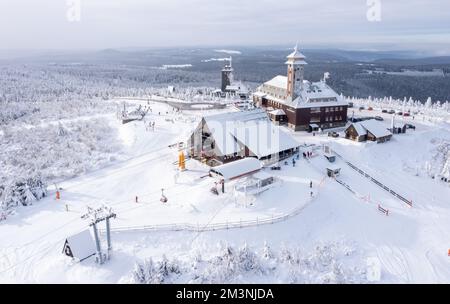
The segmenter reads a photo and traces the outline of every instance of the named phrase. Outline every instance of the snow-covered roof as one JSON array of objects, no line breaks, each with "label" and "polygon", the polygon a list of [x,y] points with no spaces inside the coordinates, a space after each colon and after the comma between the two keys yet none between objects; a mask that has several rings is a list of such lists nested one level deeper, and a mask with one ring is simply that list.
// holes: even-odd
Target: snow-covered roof
[{"label": "snow-covered roof", "polygon": [[311,83],[305,80],[303,83],[303,88],[300,93],[297,97],[292,103],[298,108],[310,107],[333,106],[341,106],[348,105],[348,103],[323,81],[315,82]]},{"label": "snow-covered roof", "polygon": [[277,110],[273,110],[269,112],[271,114],[275,116],[286,115],[286,113],[281,109],[275,109]]},{"label": "snow-covered roof", "polygon": [[341,167],[335,164],[331,164],[327,166],[327,169],[333,171],[341,170]]},{"label": "snow-covered roof", "polygon": [[246,158],[239,160],[219,166],[215,167],[210,170],[213,173],[221,175],[225,180],[235,179],[258,171],[262,168],[261,163],[258,159],[254,158]]},{"label": "snow-covered roof", "polygon": [[214,139],[216,147],[222,155],[229,155],[240,152],[243,146],[248,147],[250,151],[260,158],[293,148],[299,147],[299,143],[286,133],[272,123],[263,109],[258,108],[253,110],[247,111],[232,112],[214,115],[205,116],[204,119]]},{"label": "snow-covered roof", "polygon": [[368,120],[359,122],[366,130],[378,138],[392,135],[392,134],[383,124],[378,121],[374,119],[370,119],[372,120]]},{"label": "snow-covered roof", "polygon": [[[292,102],[285,99],[279,98],[274,96],[270,93],[265,91],[263,87],[259,87],[257,93],[261,94],[255,96],[263,96],[271,100],[297,108],[323,107],[326,106],[346,106],[349,104],[329,86],[324,81],[314,82],[310,82],[304,79],[303,88],[300,92],[297,92],[297,97]],[[285,76],[279,75],[264,83],[264,85],[274,87],[285,90],[287,89],[287,77]]]},{"label": "snow-covered roof", "polygon": [[250,121],[269,121],[266,112],[262,109],[258,108],[250,111],[242,111],[230,112],[206,116],[204,118],[205,122],[210,130],[214,138],[217,149],[220,151],[221,155],[231,155],[240,151],[240,147],[233,136],[232,133],[234,129],[244,125]]},{"label": "snow-covered roof", "polygon": [[232,91],[236,91],[240,90],[240,87],[237,85],[227,85],[226,88],[226,90]]},{"label": "snow-covered roof", "polygon": [[266,94],[262,92],[258,91],[256,92],[254,92],[253,95],[258,97],[262,97],[266,96]]},{"label": "snow-covered roof", "polygon": [[266,180],[272,178],[273,176],[269,174],[268,173],[263,171],[260,171],[252,175],[252,177],[257,179],[260,180]]},{"label": "snow-covered roof", "polygon": [[237,124],[255,120],[268,120],[267,114],[262,108],[257,108],[252,110],[246,111],[236,111],[217,114],[207,115],[203,117],[206,122],[217,122],[222,123],[231,122]]},{"label": "snow-covered roof", "polygon": [[279,88],[286,89],[287,89],[287,82],[288,84],[287,77],[285,76],[279,75],[264,83],[265,85]]},{"label": "snow-covered roof", "polygon": [[358,135],[362,136],[367,134],[367,133],[366,129],[361,125],[363,124],[358,123],[354,123],[350,126],[353,126]]},{"label": "snow-covered roof", "polygon": [[301,65],[305,65],[307,64],[305,60],[307,58],[298,50],[298,46],[296,45],[293,52],[287,56],[288,61],[285,63],[288,64]]},{"label": "snow-covered roof", "polygon": [[366,135],[368,131],[369,132],[378,138],[384,137],[392,135],[392,134],[383,124],[378,121],[374,119],[370,119],[370,120],[363,121],[355,123],[352,124],[359,136]]},{"label": "snow-covered roof", "polygon": [[330,152],[326,152],[325,151],[324,156],[328,158],[333,157],[334,157],[336,156],[332,153]]},{"label": "snow-covered roof", "polygon": [[257,121],[259,122],[248,123],[238,128],[236,128],[232,134],[240,144],[245,146],[254,154],[259,158],[260,158],[279,153],[280,152],[299,147],[301,145],[289,135],[283,131],[279,127],[275,126],[269,121]]},{"label": "snow-covered roof", "polygon": [[93,255],[96,251],[95,244],[89,230],[85,230],[67,238],[68,244],[72,253],[73,257],[82,260],[88,257]]}]

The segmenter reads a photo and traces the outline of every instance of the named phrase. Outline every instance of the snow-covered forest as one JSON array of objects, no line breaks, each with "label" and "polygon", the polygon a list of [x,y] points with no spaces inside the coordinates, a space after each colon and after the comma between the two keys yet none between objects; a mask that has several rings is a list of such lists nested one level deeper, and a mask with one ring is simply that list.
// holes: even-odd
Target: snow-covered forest
[{"label": "snow-covered forest", "polygon": [[[26,189],[36,189],[36,183],[43,185],[39,191],[44,193],[47,185],[62,179],[75,176],[105,165],[121,158],[121,145],[117,135],[117,129],[103,119],[105,115],[114,115],[118,106],[110,101],[116,97],[147,97],[155,94],[190,101],[213,101],[218,99],[213,93],[216,81],[205,74],[180,70],[162,70],[157,68],[82,64],[22,64],[8,64],[0,66],[0,88],[0,164],[3,169],[0,174],[0,194],[3,210],[11,210],[13,206],[26,205],[42,196],[38,192],[33,195]],[[425,102],[411,99],[371,98],[364,99],[348,97],[357,106],[362,105],[423,113],[424,120],[443,119],[450,115],[450,103],[432,102],[430,98]],[[435,139],[438,144],[432,152],[432,157],[421,164],[422,169],[426,170],[429,176],[449,175],[449,141]],[[167,89],[168,84],[176,89],[169,93]]]},{"label": "snow-covered forest", "polygon": [[[114,115],[117,110],[117,105],[108,101],[115,97],[126,96],[142,97],[165,92],[167,84],[189,87],[192,83],[200,86],[208,80],[197,73],[142,67],[124,67],[81,64],[12,64],[0,65],[0,164],[2,168],[0,175],[0,195],[2,219],[17,206],[30,204],[41,197],[49,183],[75,176],[93,169],[99,168],[120,158],[122,148],[117,135],[117,129],[104,119],[104,115]],[[198,89],[185,89],[176,95],[195,96]],[[28,189],[41,188],[33,192]]]},{"label": "snow-covered forest", "polygon": [[260,249],[251,248],[246,244],[240,247],[236,247],[229,245],[222,245],[220,250],[215,254],[206,257],[199,252],[195,252],[183,260],[175,259],[170,259],[164,254],[161,259],[157,260],[150,258],[136,264],[129,279],[133,283],[156,284],[185,283],[203,284],[218,283],[247,283],[264,282],[268,278],[279,283],[299,284],[312,283],[330,284],[367,283],[367,268],[366,262],[354,248],[347,244],[335,242],[317,245],[313,250],[307,250],[299,247],[285,246],[280,249],[272,249],[267,243]]}]

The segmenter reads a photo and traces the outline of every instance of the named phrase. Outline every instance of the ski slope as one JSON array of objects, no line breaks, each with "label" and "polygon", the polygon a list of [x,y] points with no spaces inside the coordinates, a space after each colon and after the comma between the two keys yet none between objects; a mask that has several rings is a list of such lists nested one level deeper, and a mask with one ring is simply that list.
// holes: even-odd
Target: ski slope
[{"label": "ski slope", "polygon": [[[345,158],[414,202],[411,208],[365,178],[338,159],[336,164],[342,167],[341,179],[357,193],[352,193],[332,179],[324,178],[327,161],[319,152],[309,161],[301,158],[295,166],[281,164],[282,170],[271,172],[281,181],[278,185],[256,197],[245,199],[234,197],[232,189],[233,183],[227,184],[226,194],[214,195],[209,191],[215,180],[205,176],[209,168],[192,160],[187,162],[187,170],[176,177],[177,150],[168,146],[185,140],[198,121],[203,111],[180,113],[163,104],[151,103],[152,111],[145,121],[122,125],[112,117],[105,117],[118,129],[127,159],[79,177],[62,181],[57,186],[62,188],[60,201],[55,201],[55,191],[51,187],[49,197],[29,207],[19,209],[17,214],[0,223],[0,283],[128,283],[134,263],[150,258],[158,259],[164,256],[189,261],[199,252],[207,256],[214,256],[226,244],[259,248],[266,242],[274,249],[296,246],[307,252],[322,244],[335,244],[353,253],[339,261],[348,267],[369,268],[368,260],[380,261],[381,278],[365,282],[398,283],[450,283],[450,233],[450,187],[423,174],[417,175],[405,165],[424,160],[432,147],[431,137],[450,138],[450,131],[446,125],[415,122],[418,130],[396,136],[387,144],[355,143],[342,138],[336,139],[321,135],[314,136],[301,132],[291,133],[301,143],[320,145],[327,142]],[[88,223],[80,218],[88,206],[97,206],[106,203],[113,208],[118,217],[111,223],[118,231],[112,234],[113,248],[111,259],[100,267],[92,258],[79,263],[61,254],[65,238],[86,229]],[[246,221],[259,221],[291,214],[296,210],[302,210],[274,224],[259,224],[244,228],[219,229],[214,231],[205,228]],[[242,276],[239,282],[248,283],[254,282],[275,283],[285,282],[287,274],[273,277]],[[160,227],[186,223],[199,229],[192,231],[180,229],[132,229],[138,227]],[[377,209],[378,203],[391,211],[389,216],[382,215]],[[169,199],[166,204],[160,203],[161,188]],[[152,121],[156,124],[155,131],[149,130],[145,125]],[[310,180],[313,184],[314,199],[310,197]],[[355,270],[355,276],[366,274]],[[145,101],[127,100],[137,104]]]}]

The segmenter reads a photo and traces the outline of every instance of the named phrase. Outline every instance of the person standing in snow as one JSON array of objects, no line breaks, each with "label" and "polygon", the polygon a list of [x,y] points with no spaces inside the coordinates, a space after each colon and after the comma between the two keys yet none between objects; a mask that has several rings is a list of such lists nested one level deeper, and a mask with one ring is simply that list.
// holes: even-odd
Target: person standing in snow
[{"label": "person standing in snow", "polygon": [[310,188],[312,188],[313,184],[311,180],[310,183]]},{"label": "person standing in snow", "polygon": [[176,185],[179,177],[179,172],[177,169],[174,175],[174,182]]}]

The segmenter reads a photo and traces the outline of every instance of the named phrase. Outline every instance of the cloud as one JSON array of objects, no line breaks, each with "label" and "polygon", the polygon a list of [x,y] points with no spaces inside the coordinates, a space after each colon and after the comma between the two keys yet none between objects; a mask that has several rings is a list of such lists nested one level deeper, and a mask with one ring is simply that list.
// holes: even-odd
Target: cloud
[{"label": "cloud", "polygon": [[298,41],[303,45],[337,45],[344,46],[349,43],[363,44],[378,43],[392,43],[415,44],[419,47],[426,47],[425,42],[448,47],[450,35],[450,19],[448,15],[450,4],[449,0],[381,0],[381,22],[369,22],[366,17],[368,7],[365,0],[348,0],[344,1],[322,0],[232,0],[222,1],[200,0],[81,0],[81,22],[68,22],[66,16],[68,7],[65,0],[1,0],[0,5],[0,48],[99,48],[139,46],[147,47],[158,46],[188,46],[213,45],[217,46],[238,45],[261,45],[292,44]]}]

